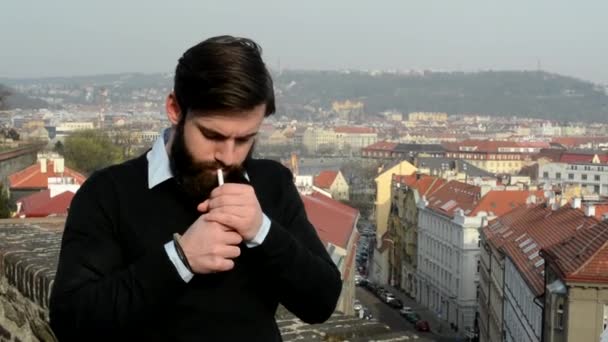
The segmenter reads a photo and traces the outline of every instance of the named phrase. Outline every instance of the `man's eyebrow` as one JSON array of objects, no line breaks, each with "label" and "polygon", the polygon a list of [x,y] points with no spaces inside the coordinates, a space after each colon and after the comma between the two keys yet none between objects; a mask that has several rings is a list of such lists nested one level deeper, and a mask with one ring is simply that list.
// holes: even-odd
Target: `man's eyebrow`
[{"label": "man's eyebrow", "polygon": [[[203,134],[212,136],[219,139],[226,139],[230,138],[224,135],[224,134],[210,128],[205,127],[199,124],[200,125],[197,125],[198,128]],[[259,133],[256,131],[242,136],[234,137],[237,139],[248,139],[253,137],[257,135]]]}]

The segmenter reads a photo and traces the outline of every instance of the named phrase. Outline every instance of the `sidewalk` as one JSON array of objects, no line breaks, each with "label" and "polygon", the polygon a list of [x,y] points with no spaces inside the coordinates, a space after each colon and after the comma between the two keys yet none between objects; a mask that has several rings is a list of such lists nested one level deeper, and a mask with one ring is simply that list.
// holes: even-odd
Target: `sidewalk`
[{"label": "sidewalk", "polygon": [[436,314],[420,304],[416,302],[416,300],[410,297],[396,288],[389,285],[381,285],[386,289],[395,295],[395,297],[399,299],[403,302],[403,306],[411,307],[413,311],[419,315],[422,320],[428,321],[431,329],[431,332],[439,337],[454,339],[460,338],[463,342],[465,340],[464,336],[452,330],[448,322],[439,319]]}]

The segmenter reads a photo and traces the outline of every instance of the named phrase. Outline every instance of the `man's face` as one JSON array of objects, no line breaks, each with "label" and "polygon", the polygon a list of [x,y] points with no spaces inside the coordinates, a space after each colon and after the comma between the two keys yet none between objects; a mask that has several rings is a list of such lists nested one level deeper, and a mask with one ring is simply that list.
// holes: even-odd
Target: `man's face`
[{"label": "man's face", "polygon": [[197,202],[202,202],[217,185],[217,168],[223,169],[226,181],[242,179],[242,165],[252,149],[255,137],[263,120],[265,112],[265,105],[260,105],[249,111],[230,112],[222,111],[201,113],[191,112],[187,114],[185,120],[180,120],[175,129],[170,155],[170,163],[173,174],[181,187],[191,199]]}]

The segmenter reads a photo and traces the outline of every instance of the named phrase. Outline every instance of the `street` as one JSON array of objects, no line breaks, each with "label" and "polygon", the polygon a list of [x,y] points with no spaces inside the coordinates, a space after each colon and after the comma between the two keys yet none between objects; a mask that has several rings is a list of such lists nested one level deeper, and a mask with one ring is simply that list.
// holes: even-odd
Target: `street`
[{"label": "street", "polygon": [[[356,297],[364,307],[371,311],[373,318],[389,326],[393,330],[406,332],[410,335],[419,336],[432,340],[442,342],[451,342],[464,341],[463,338],[439,336],[431,332],[418,332],[412,323],[408,322],[405,318],[401,317],[398,310],[389,306],[383,302],[372,293],[363,287],[356,287]],[[408,306],[409,302],[404,301],[404,306]]]}]

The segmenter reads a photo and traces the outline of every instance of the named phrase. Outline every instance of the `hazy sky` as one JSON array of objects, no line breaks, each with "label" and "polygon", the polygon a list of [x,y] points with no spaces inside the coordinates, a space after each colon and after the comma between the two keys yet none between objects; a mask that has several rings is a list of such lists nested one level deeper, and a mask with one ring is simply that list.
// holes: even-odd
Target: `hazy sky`
[{"label": "hazy sky", "polygon": [[0,0],[0,77],[35,77],[127,72],[171,72],[183,51],[200,40],[217,34],[230,34],[251,37],[263,46],[265,61],[275,69],[280,61],[283,68],[314,69],[412,69],[473,70],[536,69],[539,60],[542,69],[598,82],[608,83],[608,0],[419,0],[378,0],[374,1],[354,0],[247,0],[237,1],[173,0]]}]

